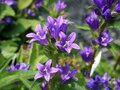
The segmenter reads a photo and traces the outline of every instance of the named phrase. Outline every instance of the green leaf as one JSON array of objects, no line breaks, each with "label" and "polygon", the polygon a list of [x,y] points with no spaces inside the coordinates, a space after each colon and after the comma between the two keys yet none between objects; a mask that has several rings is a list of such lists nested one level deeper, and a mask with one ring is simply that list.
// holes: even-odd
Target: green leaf
[{"label": "green leaf", "polygon": [[2,54],[6,59],[7,57],[7,59],[12,57],[17,49],[17,45],[18,46],[15,42],[11,41],[2,41],[0,47],[2,50]]},{"label": "green leaf", "polygon": [[9,6],[5,4],[0,4],[0,19],[4,18],[6,16],[14,16],[15,14],[14,10]]},{"label": "green leaf", "polygon": [[109,44],[107,48],[111,51],[115,59],[119,58],[118,57],[118,54],[120,50],[120,45],[114,43],[110,43],[112,44]]},{"label": "green leaf", "polygon": [[111,22],[109,26],[109,28],[113,28],[120,29],[120,21],[113,21],[115,22]]},{"label": "green leaf", "polygon": [[25,1],[21,0],[18,0],[18,8],[20,9],[24,9],[28,7],[32,2],[34,0],[23,0]]},{"label": "green leaf", "polygon": [[23,78],[28,79],[33,78],[36,72],[34,71],[15,71],[11,72],[8,72],[0,74],[0,88],[2,89],[4,87],[17,81],[20,81],[20,78]]},{"label": "green leaf", "polygon": [[75,27],[82,30],[89,31],[90,29],[88,25],[74,25]]}]

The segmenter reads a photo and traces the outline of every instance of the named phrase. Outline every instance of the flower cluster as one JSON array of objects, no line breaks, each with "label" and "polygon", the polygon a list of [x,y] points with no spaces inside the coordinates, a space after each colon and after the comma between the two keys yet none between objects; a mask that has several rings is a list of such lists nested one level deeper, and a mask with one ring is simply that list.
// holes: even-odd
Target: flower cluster
[{"label": "flower cluster", "polygon": [[[47,21],[44,27],[42,29],[41,25],[38,24],[36,27],[35,32],[37,33],[30,33],[26,35],[26,37],[31,38],[33,39],[30,40],[30,44],[31,43],[35,41],[40,42],[38,43],[45,45],[47,45],[51,42],[47,42],[52,40],[48,40],[48,39],[52,38],[50,39],[54,38],[56,42],[55,45],[59,47],[62,51],[68,51],[66,52],[70,53],[72,48],[77,49],[77,50],[80,49],[78,45],[75,43],[74,42],[76,37],[76,33],[74,32],[73,32],[67,37],[65,33],[66,33],[68,25],[68,24],[72,23],[71,22],[65,19],[64,20],[62,16],[60,16],[57,18],[53,18],[49,16],[48,15]],[[49,36],[50,36],[50,38],[46,37]]]},{"label": "flower cluster", "polygon": [[43,82],[40,86],[42,90],[46,90],[47,86],[47,84],[50,80],[51,78],[52,80],[53,74],[58,72],[60,75],[62,83],[64,83],[69,80],[73,78],[74,79],[76,79],[75,75],[77,72],[77,70],[75,69],[70,70],[70,66],[68,64],[64,64],[66,65],[62,67],[61,65],[57,64],[56,67],[51,67],[52,61],[50,58],[46,63],[45,65],[41,64],[40,63],[36,65],[36,66],[39,71],[35,76],[34,79],[36,80],[43,77],[44,79],[45,77],[45,82]]},{"label": "flower cluster", "polygon": [[100,89],[104,88],[104,90],[112,90],[110,86],[109,87],[109,82],[111,78],[111,76],[110,78],[106,72],[102,77],[98,75],[95,76],[95,79],[91,78],[89,80],[86,84],[87,87],[91,90],[102,90]]},{"label": "flower cluster", "polygon": [[9,66],[11,67],[6,68],[7,71],[11,71],[22,70],[29,70],[30,66],[31,65],[27,65],[24,63],[17,63],[14,65]]}]

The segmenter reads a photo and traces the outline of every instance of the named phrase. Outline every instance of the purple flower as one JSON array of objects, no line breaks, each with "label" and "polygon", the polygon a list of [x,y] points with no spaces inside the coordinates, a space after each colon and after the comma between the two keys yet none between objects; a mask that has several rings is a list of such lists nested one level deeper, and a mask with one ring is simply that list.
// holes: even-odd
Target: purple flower
[{"label": "purple flower", "polygon": [[13,21],[12,17],[8,16],[6,17],[1,20],[0,19],[0,23],[7,24],[13,23],[11,22]]},{"label": "purple flower", "polygon": [[76,33],[74,32],[71,33],[68,37],[62,32],[61,31],[59,35],[60,37],[60,41],[58,41],[55,43],[57,47],[58,46],[62,51],[67,51],[69,54],[71,52],[72,48],[76,49],[80,49],[80,47],[75,43],[74,42],[76,37]]},{"label": "purple flower", "polygon": [[[110,86],[109,87],[109,82],[111,78],[107,76],[109,75],[106,73],[102,76],[104,77],[102,77],[98,75],[96,75],[94,79],[92,78],[90,78],[86,84],[87,87],[91,90],[101,90],[105,89],[103,90],[112,90]],[[103,89],[102,89],[102,88],[103,88]]]},{"label": "purple flower", "polygon": [[107,5],[110,9],[115,0],[107,0]]},{"label": "purple flower", "polygon": [[100,21],[96,14],[94,13],[96,12],[92,12],[91,15],[86,17],[86,21],[87,23],[90,27],[90,28],[94,30],[98,29],[100,22]]},{"label": "purple flower", "polygon": [[63,10],[65,10],[63,9],[67,6],[66,5],[65,3],[60,1],[61,0],[58,0],[58,1],[55,6],[56,7],[56,11],[59,12]]},{"label": "purple flower", "polygon": [[40,84],[40,86],[41,90],[47,90],[47,84],[48,86],[47,82],[44,82]]},{"label": "purple flower", "polygon": [[11,71],[22,70],[29,70],[30,66],[31,65],[27,65],[24,63],[18,63],[15,65],[11,65],[10,67],[6,68],[7,71]]},{"label": "purple flower", "polygon": [[106,5],[105,0],[93,0],[94,4],[98,7],[101,8]]},{"label": "purple flower", "polygon": [[115,11],[119,13],[120,13],[120,2],[118,2],[115,7]]},{"label": "purple flower", "polygon": [[108,84],[111,78],[111,76],[110,78],[106,72],[102,77],[98,75],[96,75],[96,79],[105,87],[107,87]]},{"label": "purple flower", "polygon": [[43,29],[39,23],[37,26],[36,24],[36,27],[35,32],[37,33],[30,33],[26,35],[26,37],[31,38],[33,38],[30,40],[30,44],[31,43],[35,41],[39,42],[39,43],[44,45],[48,45],[47,34],[47,29],[44,27]]},{"label": "purple flower", "polygon": [[87,81],[86,85],[90,90],[101,90],[98,82],[95,80],[91,78],[90,78],[88,82]]},{"label": "purple flower", "polygon": [[48,17],[47,19],[48,21],[46,24],[47,27],[50,32],[51,37],[55,39],[57,39],[59,36],[59,34],[62,30],[62,32],[66,32],[68,24],[72,22],[70,22],[67,20],[62,18],[64,17],[60,16],[57,18],[53,18],[49,16]]},{"label": "purple flower", "polygon": [[64,64],[66,65],[62,67],[63,66],[59,66],[59,70],[61,77],[62,83],[64,83],[69,80],[72,79],[77,79],[75,76],[75,75],[77,72],[77,70],[75,69],[70,70],[70,66],[68,64]]},{"label": "purple flower", "polygon": [[47,61],[45,65],[41,64],[40,63],[36,65],[36,66],[39,71],[35,76],[34,78],[35,80],[40,78],[44,77],[47,82],[52,78],[52,74],[58,72],[58,69],[54,67],[51,67],[52,61],[51,59]]},{"label": "purple flower", "polygon": [[91,47],[87,47],[85,46],[83,50],[79,52],[81,56],[83,59],[84,60],[89,63],[90,62],[91,62],[93,52]]},{"label": "purple flower", "polygon": [[6,4],[10,6],[13,5],[17,4],[16,3],[16,0],[0,0],[0,3]]},{"label": "purple flower", "polygon": [[110,34],[108,30],[100,34],[98,38],[94,40],[95,42],[96,43],[97,43],[101,46],[106,46],[114,39],[110,38]]},{"label": "purple flower", "polygon": [[119,79],[115,81],[115,86],[116,84],[115,89],[116,90],[120,90],[120,79]]},{"label": "purple flower", "polygon": [[26,13],[30,16],[34,17],[36,14],[32,9],[28,8],[27,10],[26,8]]},{"label": "purple flower", "polygon": [[35,6],[36,8],[40,8],[42,6],[43,2],[43,0],[36,0],[35,2]]},{"label": "purple flower", "polygon": [[104,6],[102,9],[102,17],[106,20],[108,20],[112,17],[111,12],[111,10],[107,7],[109,6]]}]

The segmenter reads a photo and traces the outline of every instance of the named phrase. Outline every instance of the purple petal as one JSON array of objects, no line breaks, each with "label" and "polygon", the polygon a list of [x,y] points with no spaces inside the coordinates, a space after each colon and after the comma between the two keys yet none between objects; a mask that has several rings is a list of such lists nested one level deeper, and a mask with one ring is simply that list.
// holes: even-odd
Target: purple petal
[{"label": "purple petal", "polygon": [[68,52],[68,55],[70,53],[72,48],[70,47],[64,49]]},{"label": "purple petal", "polygon": [[45,69],[44,65],[43,65],[39,63],[36,65],[36,66],[38,70],[43,71],[44,67]]},{"label": "purple petal", "polygon": [[59,42],[58,40],[55,44],[56,46],[61,47],[62,47],[60,40]]},{"label": "purple petal", "polygon": [[76,37],[76,34],[77,33],[73,32],[68,36],[67,40],[71,42],[75,42],[74,41]]},{"label": "purple petal", "polygon": [[48,81],[50,80],[50,74],[45,74],[47,75],[44,75],[45,80]]},{"label": "purple petal", "polygon": [[46,65],[47,69],[50,69],[51,63],[52,65],[52,60],[50,59],[46,62],[45,67]]},{"label": "purple petal", "polygon": [[54,23],[54,19],[50,16],[48,16],[47,19],[49,23]]},{"label": "purple petal", "polygon": [[35,30],[36,32],[40,32],[41,28],[41,25],[39,24],[37,24]]},{"label": "purple petal", "polygon": [[35,80],[40,78],[43,77],[42,73],[41,75],[40,72],[38,72],[35,76],[34,78]]},{"label": "purple petal", "polygon": [[25,36],[27,37],[31,37],[30,38],[37,36],[36,35],[35,33],[29,33]]},{"label": "purple petal", "polygon": [[76,49],[80,49],[80,47],[75,43],[73,43],[72,46],[72,48]]},{"label": "purple petal", "polygon": [[52,67],[50,73],[54,73],[58,72],[58,68],[56,68]]},{"label": "purple petal", "polygon": [[60,39],[65,39],[67,36],[66,37],[65,33],[61,32],[59,34]]}]

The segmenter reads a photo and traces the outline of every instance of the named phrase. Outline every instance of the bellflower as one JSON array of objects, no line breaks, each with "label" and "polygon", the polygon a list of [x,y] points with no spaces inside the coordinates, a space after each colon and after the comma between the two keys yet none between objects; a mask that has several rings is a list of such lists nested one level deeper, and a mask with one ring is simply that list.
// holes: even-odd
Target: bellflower
[{"label": "bellflower", "polygon": [[76,33],[74,32],[71,33],[68,37],[62,32],[61,31],[59,35],[60,37],[60,41],[58,41],[55,43],[57,47],[58,46],[62,51],[67,51],[67,53],[70,53],[72,49],[72,48],[80,50],[79,49],[81,48],[75,43],[74,42],[76,37]]},{"label": "bellflower", "polygon": [[83,50],[79,52],[80,54],[83,59],[84,60],[89,63],[91,61],[93,52],[91,47],[87,47],[85,46]]},{"label": "bellflower", "polygon": [[104,89],[105,90],[112,90],[110,86],[109,87],[110,76],[109,78],[106,72],[103,76],[104,77],[102,77],[98,75],[96,75],[94,79],[92,78],[90,78],[86,84],[87,87],[91,90],[102,90],[103,87]]},{"label": "bellflower", "polygon": [[110,38],[110,34],[108,30],[100,34],[98,38],[94,40],[94,41],[100,45],[101,46],[106,46],[114,39]]},{"label": "bellflower", "polygon": [[104,6],[102,9],[102,17],[106,20],[108,20],[112,17],[111,12],[111,10],[107,7],[109,6]]},{"label": "bellflower", "polygon": [[63,9],[67,6],[66,5],[65,3],[60,1],[61,0],[58,0],[58,1],[55,6],[56,7],[56,11],[59,12],[63,10],[65,10]]},{"label": "bellflower", "polygon": [[119,79],[115,81],[115,86],[116,84],[115,89],[116,90],[120,90],[120,79]]},{"label": "bellflower", "polygon": [[40,8],[42,6],[43,2],[43,0],[36,0],[35,2],[35,6],[36,8]]},{"label": "bellflower", "polygon": [[66,32],[67,28],[69,23],[72,23],[67,20],[62,18],[64,17],[60,16],[57,18],[53,18],[49,16],[48,17],[47,19],[48,23],[47,21],[46,25],[49,31],[52,38],[57,39],[59,36],[59,34],[62,30],[62,32]]},{"label": "bellflower", "polygon": [[75,75],[77,72],[77,70],[75,69],[70,70],[70,66],[68,64],[64,64],[66,65],[62,67],[63,66],[59,67],[59,71],[61,76],[62,83],[64,83],[69,80],[73,78],[73,79],[77,79],[75,76]]},{"label": "bellflower", "polygon": [[29,70],[30,66],[31,65],[27,65],[24,63],[17,63],[14,65],[12,65],[5,70],[10,71],[23,70]]},{"label": "bellflower", "polygon": [[120,13],[120,1],[116,4],[115,9],[115,11],[119,13]]},{"label": "bellflower", "polygon": [[12,17],[8,16],[6,17],[1,20],[0,19],[0,23],[7,24],[13,23],[11,22],[13,21]]},{"label": "bellflower", "polygon": [[106,72],[102,77],[97,75],[96,74],[96,79],[105,87],[107,87],[108,84],[111,78],[111,76],[110,78]]},{"label": "bellflower", "polygon": [[94,13],[96,12],[92,12],[91,15],[86,17],[86,22],[90,27],[90,28],[94,30],[98,29],[100,22],[100,21],[96,14]]},{"label": "bellflower", "polygon": [[48,81],[52,78],[52,74],[58,72],[58,69],[54,67],[51,67],[52,61],[51,59],[47,61],[45,65],[41,64],[40,63],[36,65],[36,66],[39,71],[35,76],[34,78],[35,80],[40,78],[44,77],[47,82],[50,82]]},{"label": "bellflower", "polygon": [[44,82],[41,84],[40,85],[41,90],[47,90],[47,84],[48,86],[47,82]]},{"label": "bellflower", "polygon": [[39,23],[38,25],[36,25],[35,33],[28,33],[26,36],[26,37],[31,38],[33,38],[30,40],[30,44],[31,43],[35,41],[39,42],[39,43],[44,45],[48,45],[47,33],[47,29],[44,27],[43,29]]},{"label": "bellflower", "polygon": [[101,8],[106,5],[105,0],[92,0],[97,7]]},{"label": "bellflower", "polygon": [[28,8],[27,10],[26,8],[26,13],[30,16],[34,17],[36,14],[32,9]]},{"label": "bellflower", "polygon": [[90,90],[101,90],[98,82],[95,80],[91,78],[90,78],[88,82],[87,81],[86,85]]},{"label": "bellflower", "polygon": [[13,5],[17,4],[16,3],[16,0],[0,0],[0,3],[6,4],[10,6]]},{"label": "bellflower", "polygon": [[114,3],[115,0],[107,0],[107,2],[106,2],[108,7],[111,8],[113,3]]}]

